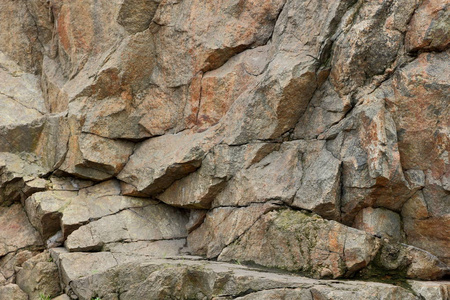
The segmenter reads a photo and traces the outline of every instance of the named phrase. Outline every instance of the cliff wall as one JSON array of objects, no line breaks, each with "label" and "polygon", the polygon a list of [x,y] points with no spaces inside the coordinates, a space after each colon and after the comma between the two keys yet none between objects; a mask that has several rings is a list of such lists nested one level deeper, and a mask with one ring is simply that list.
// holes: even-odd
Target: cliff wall
[{"label": "cliff wall", "polygon": [[41,299],[45,296],[78,299],[333,299],[450,299],[448,280],[450,259],[450,17],[448,0],[263,0],[60,0],[0,0],[0,299]]}]

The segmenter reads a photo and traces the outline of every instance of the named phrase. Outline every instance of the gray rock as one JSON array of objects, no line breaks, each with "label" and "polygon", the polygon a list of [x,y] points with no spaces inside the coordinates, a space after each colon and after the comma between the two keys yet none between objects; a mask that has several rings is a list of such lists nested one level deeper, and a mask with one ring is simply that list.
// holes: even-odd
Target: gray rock
[{"label": "gray rock", "polygon": [[359,212],[359,214],[355,217],[355,221],[353,227],[367,232],[374,235],[390,239],[390,240],[398,242],[403,242],[405,237],[402,229],[402,225],[400,215],[394,212],[390,211],[386,209],[378,208],[365,208]]},{"label": "gray rock", "polygon": [[25,292],[21,290],[19,286],[15,284],[9,284],[4,286],[0,286],[0,299],[3,300],[28,300],[28,296]]},{"label": "gray rock", "polygon": [[407,280],[408,284],[410,285],[412,290],[417,294],[421,296],[426,300],[439,299],[445,299],[449,297],[450,293],[450,284],[446,281],[437,281],[431,282],[417,281]]},{"label": "gray rock", "polygon": [[[200,167],[202,161],[208,150],[212,147],[214,142],[211,138],[211,133],[205,131],[205,133],[189,135],[189,134],[166,135],[154,138],[142,143],[138,146],[123,170],[119,174],[117,178],[125,182],[134,186],[137,191],[152,195],[157,194],[163,191],[175,181],[193,172]],[[151,157],[147,153],[152,153]]]},{"label": "gray rock", "polygon": [[52,260],[48,252],[44,252],[33,257],[22,264],[22,269],[18,272],[16,281],[18,286],[27,293],[30,299],[39,299],[39,295],[45,295],[50,297],[54,297],[60,294],[61,290],[60,287],[59,272],[57,266]]},{"label": "gray rock", "polygon": [[[240,170],[248,168],[253,164],[257,163],[269,153],[278,147],[278,144],[262,143],[254,143],[236,147],[220,144],[212,148],[203,160],[200,168],[195,172],[175,182],[157,197],[162,201],[170,205],[191,208],[208,208],[217,204],[221,196],[215,198],[227,185],[227,181],[231,179]],[[238,188],[232,184],[234,183],[229,183],[226,190]],[[223,194],[229,194],[225,190]],[[213,200],[216,203],[212,204]]]},{"label": "gray rock", "polygon": [[106,180],[118,174],[122,169],[128,160],[133,151],[134,144],[130,142],[114,140],[97,136],[97,135],[80,133],[80,135],[72,135],[69,141],[69,151],[64,162],[59,168],[63,171],[86,179],[99,180]]},{"label": "gray rock", "polygon": [[25,208],[32,224],[37,228],[46,240],[62,229],[64,239],[72,232],[82,225],[105,216],[114,214],[128,208],[135,208],[158,203],[155,200],[129,197],[120,195],[120,186],[118,182],[113,180],[102,183],[76,191],[49,191],[37,193],[27,199],[25,203]]},{"label": "gray rock", "polygon": [[36,248],[44,246],[42,240],[38,232],[30,223],[25,212],[20,204],[15,204],[9,207],[0,207],[0,226],[2,229],[0,232],[0,257],[4,256],[9,253],[12,253],[20,249],[27,248]]},{"label": "gray rock", "polygon": [[65,247],[71,251],[86,251],[99,250],[105,245],[111,243],[124,242],[151,241],[175,239],[181,239],[187,237],[187,232],[185,226],[188,220],[186,215],[175,208],[167,206],[163,204],[151,205],[139,208],[131,208],[125,209],[115,214],[103,217],[80,227],[69,235],[65,243]]},{"label": "gray rock", "polygon": [[[67,271],[70,289],[79,299],[86,300],[96,296],[109,299],[116,299],[120,293],[120,299],[158,299],[170,297],[178,299],[228,299],[232,298],[243,299],[313,299],[313,297],[323,299],[374,299],[383,298],[420,299],[411,292],[398,286],[381,283],[350,281],[333,281],[315,280],[294,275],[270,273],[247,267],[234,264],[201,261],[193,258],[177,259],[151,259],[140,257],[139,261],[124,261],[118,257],[114,259],[111,253],[67,253],[60,255],[63,272]],[[94,268],[84,273],[76,272],[77,262],[81,260]],[[102,267],[99,263],[101,258],[104,262]],[[437,283],[442,287],[446,284]]]}]

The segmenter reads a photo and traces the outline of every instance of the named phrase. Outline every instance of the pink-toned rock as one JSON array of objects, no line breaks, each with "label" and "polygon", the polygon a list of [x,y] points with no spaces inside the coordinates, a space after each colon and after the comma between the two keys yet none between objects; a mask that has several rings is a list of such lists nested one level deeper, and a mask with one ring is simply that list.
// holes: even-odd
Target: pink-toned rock
[{"label": "pink-toned rock", "polygon": [[55,19],[58,56],[59,61],[65,75],[73,77],[83,68],[92,64],[96,64],[95,60],[98,60],[101,55],[111,49],[121,36],[120,25],[110,16],[115,14],[119,8],[117,4],[113,2],[97,3],[91,0],[82,0],[82,2],[75,3],[68,1],[53,2],[52,11]]},{"label": "pink-toned rock", "polygon": [[[304,114],[315,91],[323,82],[329,71],[321,67],[329,58],[329,40],[336,28],[333,20],[340,20],[350,5],[350,1],[336,1],[325,4],[326,7],[321,7],[319,2],[302,2],[288,1],[280,15],[273,34],[271,48],[273,55],[267,68],[259,77],[257,83],[238,97],[220,123],[227,127],[227,135],[225,142],[229,144],[242,144],[254,140],[277,139],[294,128],[300,117]],[[299,26],[308,33],[300,36],[297,33]],[[324,39],[316,39],[319,34]],[[324,13],[320,13],[321,9],[324,9]]]},{"label": "pink-toned rock", "polygon": [[372,84],[377,85],[384,80],[386,74],[390,74],[398,63],[397,57],[403,44],[404,34],[410,18],[420,1],[415,0],[392,1],[382,1],[360,2],[355,5],[348,11],[340,25],[342,32],[335,42],[331,64],[332,68],[330,76],[332,84],[336,87],[340,95],[346,95],[350,93],[354,93],[361,87]]},{"label": "pink-toned rock", "polygon": [[409,24],[408,31],[406,35],[406,47],[408,51],[415,52],[413,51],[445,50],[450,42],[450,33],[448,27],[450,20],[449,8],[450,4],[449,0],[425,0],[415,12]]},{"label": "pink-toned rock", "polygon": [[2,52],[16,62],[28,72],[33,73],[39,69],[42,58],[42,47],[39,41],[39,32],[34,19],[28,8],[28,1],[22,1],[18,2],[13,0],[5,0],[0,5],[0,26],[2,30],[0,34],[0,52]]},{"label": "pink-toned rock", "polygon": [[246,231],[237,239],[222,250],[218,258],[219,261],[239,261],[258,264],[269,267],[275,267],[308,274],[315,277],[330,277],[334,278],[351,276],[359,271],[363,274],[368,271],[369,275],[374,263],[387,274],[394,274],[406,270],[406,277],[433,280],[441,278],[449,273],[449,268],[436,257],[429,253],[420,249],[402,244],[391,244],[357,229],[347,227],[334,221],[328,221],[316,216],[311,216],[298,211],[286,210],[268,212],[263,215]]},{"label": "pink-toned rock", "polygon": [[277,17],[285,1],[281,0],[272,0],[261,3],[253,1],[230,2],[226,1],[218,1],[206,4],[196,0],[191,0],[178,3],[167,1],[162,2],[157,10],[150,28],[155,37],[156,52],[158,57],[158,65],[154,75],[155,83],[159,85],[164,85],[173,87],[187,84],[200,71],[206,71],[218,68],[226,62],[229,58],[245,49],[265,44],[271,35]]},{"label": "pink-toned rock", "polygon": [[270,47],[266,46],[262,46],[254,49],[250,49],[233,57],[218,69],[205,73],[202,78],[200,106],[198,114],[198,125],[201,129],[206,128],[217,123],[229,109],[232,104],[244,91],[252,86],[257,80],[257,76],[263,72],[269,62],[269,53]]},{"label": "pink-toned rock", "polygon": [[419,218],[404,218],[404,229],[407,236],[407,242],[410,244],[429,251],[440,258],[443,261],[448,264],[450,263],[450,257],[448,252],[448,248],[450,244],[449,236],[450,232],[450,216],[448,215],[437,217],[431,217],[423,219]]},{"label": "pink-toned rock", "polygon": [[[141,299],[190,298],[225,300],[229,298],[256,299],[264,298],[347,299],[384,298],[388,299],[449,298],[446,284],[415,284],[412,290],[385,284],[361,282],[328,282],[256,271],[219,262],[206,263],[199,257],[186,256],[184,262],[173,257],[190,252],[212,258],[292,271],[322,278],[356,277],[370,280],[414,278],[433,281],[448,275],[450,223],[449,105],[448,0],[319,1],[277,0],[262,1],[140,0],[99,1],[93,0],[3,0],[0,5],[0,233],[0,297],[23,297],[19,288],[6,284],[18,282],[34,299],[51,276],[56,280],[56,268],[44,255],[33,257],[48,246],[60,272],[65,295],[74,299]],[[101,251],[97,253],[65,253],[69,251]]]},{"label": "pink-toned rock", "polygon": [[0,228],[3,228],[0,232],[0,257],[24,248],[35,248],[42,247],[42,241],[38,232],[30,223],[25,212],[20,204],[15,204],[9,207],[0,207]]},{"label": "pink-toned rock", "polygon": [[433,177],[438,181],[446,172],[446,164],[441,154],[449,147],[449,139],[447,130],[450,125],[450,120],[444,117],[450,115],[450,109],[448,105],[450,75],[449,74],[450,67],[448,63],[449,55],[445,52],[436,54],[422,53],[416,60],[400,70],[394,77],[393,83],[394,95],[388,98],[388,107],[397,126],[399,151],[402,158],[402,164],[405,169],[417,169],[424,170],[431,169]]},{"label": "pink-toned rock", "polygon": [[289,210],[268,212],[258,219],[256,223],[233,243],[223,249],[217,260],[226,261],[234,260],[254,263],[270,267],[275,267],[308,274],[315,277],[330,277],[334,278],[348,276],[367,266],[375,256],[380,246],[380,241],[373,237],[355,229],[347,227],[333,221],[326,221],[316,216],[309,216],[303,213]]},{"label": "pink-toned rock", "polygon": [[450,125],[450,108],[448,104],[450,79],[449,75],[448,53],[423,53],[414,61],[403,68],[394,76],[392,84],[394,94],[387,97],[387,103],[397,127],[398,137],[398,147],[403,169],[414,170],[419,175],[415,181],[419,181],[423,192],[414,196],[403,209],[403,213],[408,243],[422,248],[440,257],[445,261],[449,261],[448,255],[450,218],[450,211],[448,207],[448,182],[450,166],[447,156],[450,149],[450,136],[448,132]]},{"label": "pink-toned rock", "polygon": [[409,199],[420,186],[410,186],[403,173],[396,136],[396,125],[390,112],[385,109],[383,100],[379,99],[377,94],[370,96],[363,102],[355,107],[346,118],[319,136],[319,138],[329,140],[328,148],[338,159],[342,160],[342,185],[343,193],[341,199],[341,210],[343,223],[350,225],[355,215],[364,207],[383,207],[395,211],[399,211],[404,203]]},{"label": "pink-toned rock", "polygon": [[[232,179],[242,169],[246,169],[262,160],[267,155],[278,147],[278,144],[264,143],[252,143],[237,147],[231,147],[226,145],[220,144],[211,149],[204,159],[200,168],[195,172],[175,182],[161,194],[158,195],[158,199],[170,205],[192,208],[210,208],[213,201],[220,202],[220,196],[217,195],[228,185],[227,190],[236,188]],[[238,199],[229,199],[226,203],[236,202]],[[225,190],[222,194],[229,195]],[[241,195],[240,189],[236,194]],[[247,200],[243,199],[242,204]],[[227,184],[230,179],[231,182]]]}]

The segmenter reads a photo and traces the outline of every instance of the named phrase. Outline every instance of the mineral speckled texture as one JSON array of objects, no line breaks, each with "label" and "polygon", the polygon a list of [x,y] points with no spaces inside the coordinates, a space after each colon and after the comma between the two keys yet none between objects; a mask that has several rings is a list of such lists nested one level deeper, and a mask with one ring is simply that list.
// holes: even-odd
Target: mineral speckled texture
[{"label": "mineral speckled texture", "polygon": [[116,0],[0,0],[0,300],[69,299],[209,299],[213,300],[290,299],[405,299],[450,300],[450,162],[450,0]]}]

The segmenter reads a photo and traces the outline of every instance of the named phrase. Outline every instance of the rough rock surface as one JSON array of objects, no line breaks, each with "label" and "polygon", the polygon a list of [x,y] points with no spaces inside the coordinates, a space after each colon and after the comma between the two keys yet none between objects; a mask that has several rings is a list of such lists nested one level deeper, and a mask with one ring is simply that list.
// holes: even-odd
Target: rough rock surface
[{"label": "rough rock surface", "polygon": [[450,257],[450,29],[449,0],[332,0],[234,0],[230,1],[170,0],[47,0],[1,0],[0,13],[0,299],[36,299],[47,296],[57,299],[223,299],[449,299]]},{"label": "rough rock surface", "polygon": [[40,295],[45,295],[50,297],[54,297],[60,294],[60,288],[59,281],[54,279],[59,279],[59,272],[55,263],[51,258],[48,252],[44,252],[29,259],[24,263],[22,264],[22,268],[18,271],[16,280],[19,287],[29,295],[30,299],[38,299]]},{"label": "rough rock surface", "polygon": [[[420,296],[430,300],[433,295],[442,295],[446,297],[449,284],[445,282],[437,282],[432,285],[415,281],[409,281],[417,293],[411,291],[401,287],[381,283],[354,281],[338,281],[314,280],[309,278],[277,273],[273,273],[234,264],[206,262],[196,257],[172,259],[150,259],[144,256],[129,258],[108,253],[59,253],[53,254],[58,257],[59,263],[65,280],[78,297],[84,300],[99,296],[103,299],[113,299],[118,297],[122,299],[162,299],[170,297],[177,299],[274,299],[333,299],[421,299]],[[79,269],[80,261],[90,266],[87,268]],[[112,262],[107,265],[101,261]]]}]

